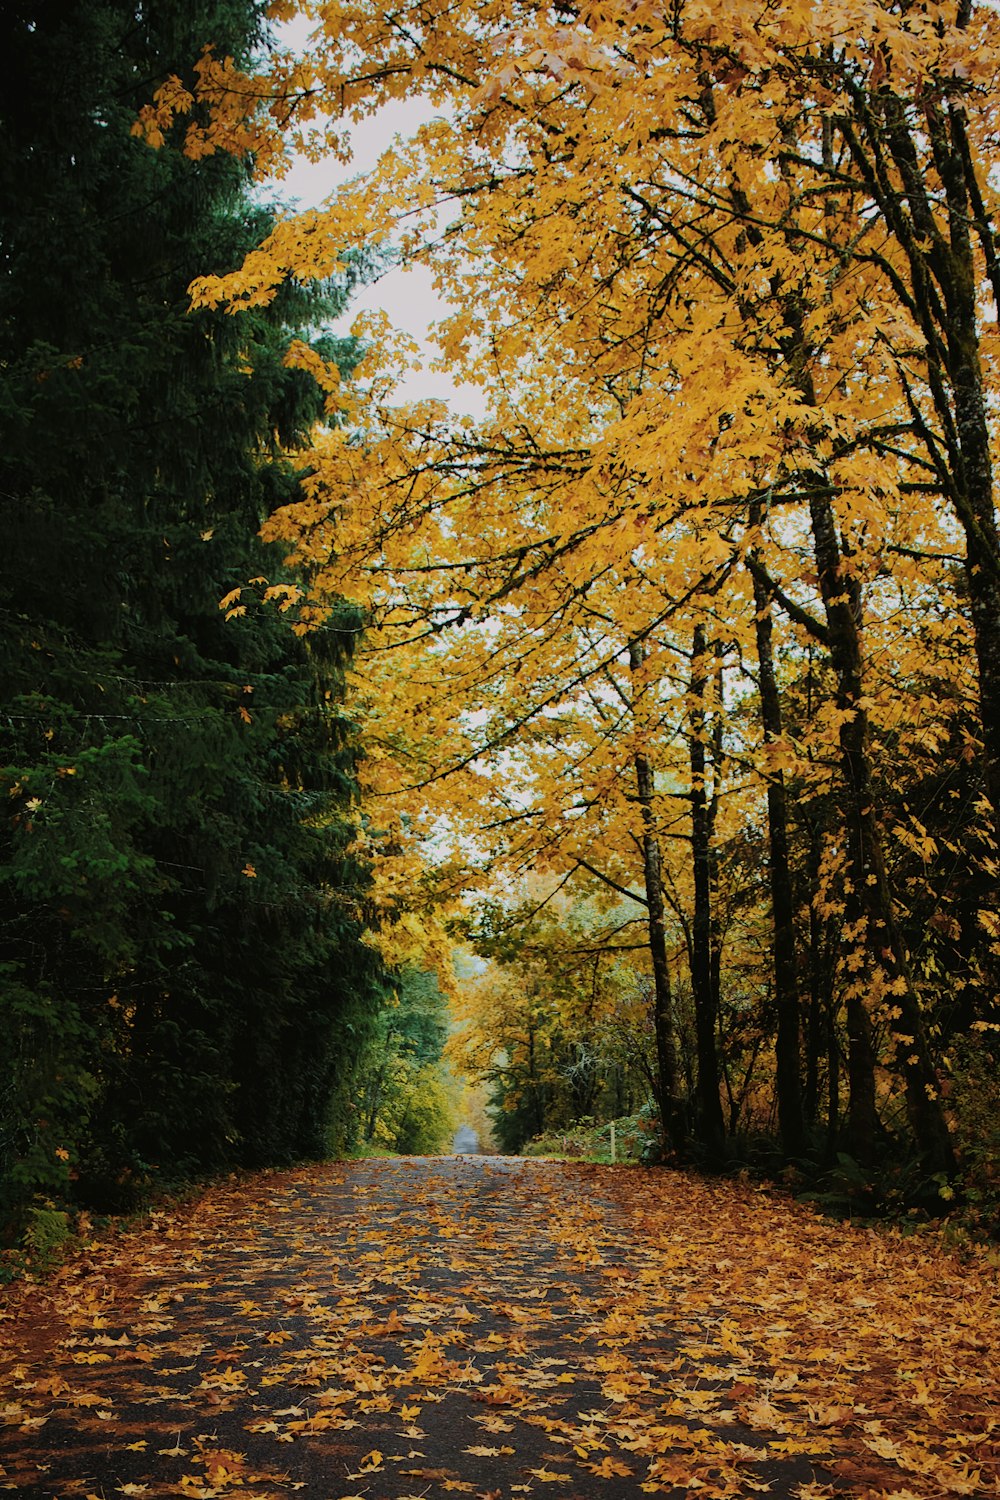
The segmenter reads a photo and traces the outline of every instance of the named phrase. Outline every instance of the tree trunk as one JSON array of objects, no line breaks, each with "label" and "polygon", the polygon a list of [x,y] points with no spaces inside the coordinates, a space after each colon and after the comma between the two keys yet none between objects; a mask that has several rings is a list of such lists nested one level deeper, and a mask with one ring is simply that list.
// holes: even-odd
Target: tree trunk
[{"label": "tree trunk", "polygon": [[694,887],[691,972],[694,1001],[697,1056],[698,1137],[713,1160],[721,1160],[724,1152],[725,1127],[720,1094],[720,1078],[716,1043],[717,993],[713,978],[712,890],[710,819],[706,785],[707,753],[707,718],[705,697],[709,666],[708,642],[704,626],[698,624],[694,632],[690,694],[691,700],[689,734],[691,778],[692,844]]},{"label": "tree trunk", "polygon": [[[963,108],[956,100],[944,105],[930,98],[925,107],[926,130],[946,202],[947,233],[937,227],[936,212],[903,103],[888,89],[880,98],[883,126],[890,153],[906,189],[907,216],[900,201],[888,206],[887,218],[908,257],[915,300],[928,340],[927,351],[933,400],[949,437],[948,468],[952,502],[966,536],[966,575],[978,668],[987,788],[996,830],[1000,829],[1000,535],[996,519],[989,415],[980,354],[978,297],[980,276],[973,244],[973,229],[990,248],[988,266],[996,295],[1000,293],[1000,272],[994,247],[995,230],[979,189]],[[930,439],[933,457],[940,459],[941,449]]]},{"label": "tree trunk", "polygon": [[531,1112],[534,1118],[535,1134],[539,1135],[545,1132],[546,1124],[543,1085],[537,1076],[535,1060],[535,1027],[529,1023],[527,1033],[528,1071],[531,1094]]},{"label": "tree trunk", "polygon": [[808,930],[808,971],[809,1001],[806,1037],[806,1064],[803,1106],[806,1125],[812,1129],[817,1125],[820,1111],[820,1061],[827,1053],[828,1033],[834,1014],[834,1002],[830,977],[829,953],[825,935],[825,923],[817,909],[820,880],[822,824],[818,819],[810,817],[807,868],[809,903]]},{"label": "tree trunk", "polygon": [[837,1033],[835,1008],[832,1004],[828,1008],[826,1016],[827,1070],[827,1115],[826,1156],[828,1163],[832,1163],[836,1158],[840,1127],[840,1066],[841,1058]]},{"label": "tree trunk", "polygon": [[[670,979],[666,935],[665,905],[663,896],[661,852],[655,826],[653,769],[647,756],[638,750],[634,758],[638,801],[641,809],[643,830],[642,843],[644,880],[647,904],[647,922],[654,991],[654,1032],[656,1044],[658,1081],[657,1100],[665,1140],[679,1156],[685,1151],[686,1135],[683,1106],[680,1095],[675,1037],[674,1006]],[[634,677],[642,665],[644,655],[641,643],[629,643],[630,668]]]},{"label": "tree trunk", "polygon": [[[773,953],[776,1011],[776,1086],[779,1128],[783,1150],[788,1157],[800,1155],[805,1141],[800,1070],[800,1001],[797,980],[793,890],[788,845],[787,803],[784,776],[780,767],[770,767],[767,774],[767,797],[770,889],[772,908]],[[775,743],[782,734],[781,706],[774,665],[771,595],[759,572],[752,571],[761,716],[765,746]],[[750,526],[758,527],[761,519],[759,503],[751,509]]]},{"label": "tree trunk", "polygon": [[381,1104],[383,1087],[388,1069],[388,1065],[392,1042],[395,1032],[391,1025],[387,1030],[383,1054],[369,1092],[369,1107],[364,1140],[371,1142],[374,1136]]},{"label": "tree trunk", "polygon": [[870,1161],[874,1155],[877,1124],[874,1076],[875,1060],[869,1004],[875,1005],[891,1022],[896,1067],[904,1080],[908,1118],[927,1170],[949,1172],[954,1169],[954,1158],[927,1044],[919,1005],[892,902],[878,824],[868,742],[868,720],[862,697],[863,677],[859,588],[844,566],[828,489],[818,476],[813,476],[810,510],[816,560],[837,687],[840,765],[845,792],[848,874],[845,935],[853,948],[846,954],[850,1097],[849,1118],[851,1151],[860,1161]]},{"label": "tree trunk", "polygon": [[[873,1159],[877,1127],[871,1008],[890,1022],[897,1071],[904,1080],[908,1119],[927,1171],[953,1173],[955,1162],[917,997],[890,890],[876,809],[863,686],[861,591],[842,554],[829,486],[823,472],[814,469],[801,476],[808,491],[814,553],[825,615],[827,643],[835,676],[840,766],[845,793],[848,870],[845,935],[854,948],[845,955],[849,1048],[849,1127],[852,1152],[861,1161]],[[788,294],[783,302],[790,334],[785,346],[794,381],[809,406],[817,405],[804,334],[804,306],[798,295]]]}]

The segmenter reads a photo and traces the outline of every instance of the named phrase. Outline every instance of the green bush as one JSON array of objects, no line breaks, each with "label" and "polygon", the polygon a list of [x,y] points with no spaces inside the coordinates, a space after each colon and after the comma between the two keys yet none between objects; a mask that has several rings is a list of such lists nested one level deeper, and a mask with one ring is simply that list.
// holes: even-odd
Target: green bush
[{"label": "green bush", "polygon": [[955,1050],[951,1101],[953,1127],[959,1160],[959,1174],[956,1186],[957,1216],[975,1237],[1000,1237],[1000,1071],[996,1056],[997,1044],[990,1032],[966,1037]]},{"label": "green bush", "polygon": [[52,1200],[39,1200],[27,1208],[27,1224],[23,1237],[24,1249],[29,1267],[33,1270],[45,1272],[51,1269],[58,1261],[72,1236],[71,1222],[68,1213],[58,1208]]},{"label": "green bush", "polygon": [[[595,1123],[587,1116],[572,1126],[545,1132],[532,1138],[522,1149],[525,1156],[549,1156],[609,1163],[611,1159],[611,1122]],[[633,1163],[649,1160],[649,1143],[653,1138],[648,1115],[640,1113],[615,1120],[616,1146],[616,1162]]]}]

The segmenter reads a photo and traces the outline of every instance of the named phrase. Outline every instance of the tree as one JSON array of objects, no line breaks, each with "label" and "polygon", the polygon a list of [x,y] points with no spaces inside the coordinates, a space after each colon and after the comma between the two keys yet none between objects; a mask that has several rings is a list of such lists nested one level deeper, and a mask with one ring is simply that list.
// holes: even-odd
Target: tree
[{"label": "tree", "polygon": [[240,0],[177,10],[94,0],[68,14],[54,6],[7,6],[1,27],[10,76],[2,110],[0,330],[3,412],[2,755],[7,811],[0,847],[2,1017],[6,1066],[0,1141],[6,1212],[22,1214],[33,1193],[75,1193],[89,1202],[129,1202],[150,1176],[319,1153],[344,1129],[355,1069],[382,992],[381,965],[364,940],[369,917],[368,874],[354,847],[357,734],[343,707],[344,675],[361,622],[350,606],[336,607],[325,632],[302,640],[286,614],[218,603],[250,575],[268,575],[279,599],[292,587],[278,557],[254,536],[263,518],[296,494],[297,473],[286,453],[324,413],[324,393],[286,350],[294,334],[311,342],[312,358],[348,367],[353,349],[317,332],[344,298],[355,271],[318,287],[286,286],[270,308],[233,319],[188,310],[186,287],[196,271],[233,268],[275,221],[252,194],[248,164],[223,152],[192,161],[171,138],[157,153],[131,131],[153,80],[185,76],[206,42],[244,60],[263,39],[260,6]]},{"label": "tree", "polygon": [[410,965],[400,970],[395,1003],[383,1009],[360,1081],[360,1100],[364,1140],[408,1154],[441,1151],[455,1131],[447,1077],[440,1066],[449,1029],[448,1005],[434,972]]},{"label": "tree", "polygon": [[[993,7],[852,0],[835,12],[790,0],[775,9],[677,4],[666,14],[616,5],[555,11],[524,5],[513,19],[474,3],[423,8],[413,26],[360,2],[318,32],[307,79],[298,64],[278,65],[266,86],[295,109],[358,113],[413,88],[449,105],[450,116],[425,127],[410,153],[389,153],[370,181],[345,191],[323,219],[335,242],[405,224],[402,253],[430,260],[459,309],[443,335],[448,358],[491,391],[490,417],[475,432],[428,405],[398,410],[383,399],[377,360],[366,444],[334,434],[316,447],[305,499],[271,523],[314,567],[313,609],[345,585],[357,588],[387,644],[408,652],[430,640],[424,669],[400,668],[400,709],[427,711],[417,738],[389,711],[385,739],[413,773],[389,772],[421,797],[448,772],[469,810],[484,804],[470,768],[552,735],[551,719],[630,652],[671,632],[745,650],[743,560],[758,598],[787,621],[786,658],[822,652],[825,700],[810,732],[817,761],[836,765],[844,816],[819,860],[846,920],[834,971],[835,1006],[847,1011],[850,1139],[859,1158],[880,1150],[879,1068],[887,1062],[905,1097],[909,1130],[929,1175],[950,1172],[953,1158],[939,1089],[940,1033],[926,1010],[904,937],[906,903],[885,852],[889,817],[874,747],[890,738],[890,685],[904,680],[878,649],[896,627],[914,645],[928,599],[945,608],[964,699],[969,677],[959,641],[973,645],[977,774],[996,808],[996,534],[987,412],[995,380],[992,323],[995,121],[989,94],[999,35]],[[695,704],[689,739],[697,940],[690,945],[706,1079],[715,1043],[710,833],[701,782],[706,727]],[[195,296],[235,307],[268,303],[289,265],[308,275],[318,266],[313,240],[285,227],[232,277],[202,280]],[[795,1140],[797,1050],[787,900],[772,881],[786,1137]],[[993,1027],[994,884],[987,851],[977,894],[974,1027]],[[765,728],[743,757],[767,780],[790,758],[770,700]],[[543,816],[544,795],[527,819],[512,805],[511,826],[538,830],[535,852],[574,846],[576,829]],[[607,806],[608,776],[634,772],[636,745],[620,734],[583,806]],[[442,678],[476,706],[448,730]],[[670,754],[653,770],[647,801],[676,774]],[[211,97],[231,98],[236,76],[214,70]],[[332,512],[338,516],[338,547],[322,542]],[[925,697],[936,734],[948,713]],[[961,590],[941,570],[951,562],[963,571]],[[558,759],[546,749],[533,763],[549,772]],[[442,202],[454,216],[441,233]]]}]

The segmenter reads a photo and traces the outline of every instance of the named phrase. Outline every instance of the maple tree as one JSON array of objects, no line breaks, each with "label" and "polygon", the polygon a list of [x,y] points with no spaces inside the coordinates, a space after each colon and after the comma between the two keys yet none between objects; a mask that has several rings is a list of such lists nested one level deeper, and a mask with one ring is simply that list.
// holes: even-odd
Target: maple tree
[{"label": "maple tree", "polygon": [[[783,1141],[794,1155],[818,1100],[818,1002],[811,975],[807,1080],[800,1080],[803,1000],[791,976],[805,921],[838,925],[825,1005],[833,1035],[845,1029],[849,1149],[865,1164],[877,1155],[887,1064],[925,1168],[940,1177],[954,1166],[940,1083],[955,1019],[987,1048],[994,1033],[995,840],[998,746],[997,556],[989,418],[995,356],[995,13],[990,5],[851,0],[838,4],[620,6],[512,7],[470,2],[445,6],[303,5],[315,26],[307,58],[279,58],[252,85],[270,111],[240,114],[241,140],[275,162],[289,145],[316,152],[385,100],[423,93],[443,114],[308,217],[281,223],[233,275],[196,281],[195,305],[266,306],[285,277],[323,274],[340,248],[382,237],[429,264],[456,310],[440,331],[446,361],[486,390],[490,414],[475,425],[428,403],[402,408],[390,396],[398,348],[372,345],[361,441],[344,425],[316,435],[303,497],[268,525],[312,576],[297,605],[303,629],[322,618],[327,598],[347,590],[364,605],[374,632],[364,678],[385,756],[373,769],[378,791],[403,798],[415,833],[446,814],[504,832],[504,858],[570,872],[591,866],[646,905],[660,1035],[661,1097],[676,1097],[676,1040],[659,866],[665,860],[695,1000],[697,1134],[714,1153],[721,1149],[716,1011],[740,954],[724,955],[717,872],[735,828],[766,819],[776,994],[776,1070]],[[937,838],[920,818],[909,756],[922,768],[931,746],[948,747],[960,813]],[[797,800],[823,794],[827,816],[818,848],[795,870]],[[904,848],[921,851],[938,926],[917,938],[922,897],[896,871]],[[224,121],[247,81],[216,57],[202,95]],[[645,722],[611,708],[629,663],[642,668]],[[954,981],[928,985],[913,958],[933,940]],[[161,94],[140,127],[155,131],[188,103]],[[806,657],[815,694],[806,717],[789,726]],[[839,1041],[828,1047],[829,1118],[838,1116]],[[952,851],[973,870],[953,915]],[[219,144],[193,123],[191,150]]]}]

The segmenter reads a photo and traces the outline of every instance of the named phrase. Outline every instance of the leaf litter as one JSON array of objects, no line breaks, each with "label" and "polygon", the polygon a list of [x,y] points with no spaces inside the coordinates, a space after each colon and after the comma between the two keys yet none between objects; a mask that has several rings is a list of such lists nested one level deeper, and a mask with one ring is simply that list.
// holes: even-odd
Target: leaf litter
[{"label": "leaf litter", "polygon": [[126,1235],[94,1245],[45,1283],[11,1289],[0,1319],[0,1488],[29,1500],[180,1496],[190,1500],[312,1500],[558,1497],[765,1496],[819,1500],[838,1495],[900,1500],[1000,1495],[1000,1304],[996,1274],[985,1264],[964,1265],[935,1243],[828,1221],[744,1183],[576,1164],[449,1158],[342,1163],[230,1182]]}]

